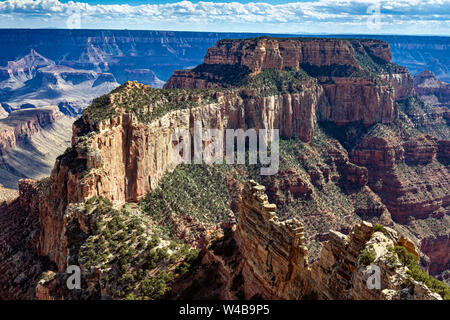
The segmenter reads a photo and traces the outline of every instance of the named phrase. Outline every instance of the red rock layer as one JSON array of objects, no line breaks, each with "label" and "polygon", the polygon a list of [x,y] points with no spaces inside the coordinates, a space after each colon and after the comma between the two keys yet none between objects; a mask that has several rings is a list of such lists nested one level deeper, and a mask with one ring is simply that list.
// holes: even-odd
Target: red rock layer
[{"label": "red rock layer", "polygon": [[438,79],[431,71],[425,70],[419,74],[414,77],[414,84],[415,90],[422,100],[428,103],[433,106],[438,107],[443,107],[450,108],[450,84],[444,82]]},{"label": "red rock layer", "polygon": [[[382,41],[364,40],[355,43],[345,40],[319,39],[281,39],[260,38],[241,40],[221,40],[212,48],[208,50],[204,60],[204,65],[225,65],[246,67],[254,75],[268,68],[280,69],[306,67],[324,69],[325,75],[318,77],[324,93],[324,98],[317,111],[319,121],[329,121],[338,124],[345,124],[361,120],[366,126],[377,122],[390,123],[396,115],[394,100],[409,97],[413,92],[413,81],[406,68],[399,67],[396,73],[379,75],[386,81],[383,85],[370,77],[332,77],[332,69],[342,69],[356,71],[363,70],[357,59],[357,51],[362,51],[385,63],[391,62],[391,54],[388,44]],[[166,84],[164,88],[205,88],[227,86],[221,83],[217,76],[207,72],[187,70],[176,71]]]},{"label": "red rock layer", "polygon": [[[345,65],[360,68],[355,56],[355,51],[351,43],[345,40],[321,39],[300,39],[296,40],[282,39],[259,38],[251,40],[221,40],[213,47],[208,50],[204,60],[204,64],[223,64],[247,66],[255,75],[265,69],[272,68],[281,70],[288,67],[297,68],[303,64],[313,65],[318,67],[336,65]],[[361,40],[362,46],[372,54],[378,58],[386,62],[390,62],[392,57],[387,43],[381,41],[371,40]]]},{"label": "red rock layer", "polygon": [[[438,141],[430,135],[423,135],[416,138],[411,139],[402,144],[394,137],[368,137],[363,139],[351,153],[351,161],[361,166],[367,167],[369,172],[369,185],[381,197],[383,202],[388,208],[394,220],[401,223],[408,223],[409,217],[420,218],[426,218],[441,208],[446,208],[450,200],[447,187],[450,180],[449,173],[445,166],[435,160],[438,148]],[[419,170],[418,165],[422,165]]]},{"label": "red rock layer", "polygon": [[439,274],[449,269],[450,269],[450,234],[445,234],[447,235],[431,236],[422,239],[420,246],[420,250],[430,258],[430,262],[427,268],[427,270],[429,273],[434,275]]},{"label": "red rock layer", "polygon": [[8,118],[0,120],[0,157],[6,155],[9,150],[15,148],[17,144],[26,138],[38,133],[41,129],[54,123],[59,118],[64,115],[55,108],[43,108],[39,109],[30,109],[18,111],[10,114]]}]

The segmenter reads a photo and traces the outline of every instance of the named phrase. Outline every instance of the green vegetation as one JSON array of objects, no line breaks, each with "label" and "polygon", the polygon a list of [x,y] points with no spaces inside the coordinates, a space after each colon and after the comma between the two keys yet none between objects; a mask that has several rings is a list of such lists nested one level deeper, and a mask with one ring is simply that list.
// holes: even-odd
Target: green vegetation
[{"label": "green vegetation", "polygon": [[376,253],[374,249],[372,247],[368,246],[361,252],[360,257],[360,263],[365,266],[367,266],[371,264],[376,258]]},{"label": "green vegetation", "polygon": [[78,263],[87,269],[94,267],[102,271],[103,277],[101,285],[109,291],[114,293],[114,297],[119,298],[136,300],[143,299],[161,299],[170,289],[170,283],[185,274],[190,270],[192,262],[197,258],[199,251],[182,242],[172,240],[156,225],[144,215],[140,211],[137,207],[125,207],[120,211],[113,208],[110,200],[99,197],[93,197],[76,210],[81,211],[93,225],[91,233],[81,242],[78,257]]},{"label": "green vegetation", "polygon": [[[218,64],[201,64],[192,70],[192,71],[200,74],[204,73],[208,74],[208,82],[216,83],[220,83],[221,85],[239,87],[245,85],[249,78],[250,70],[247,66],[238,65]],[[211,74],[214,77],[210,77]]]},{"label": "green vegetation", "polygon": [[374,232],[383,231],[384,229],[384,225],[377,224],[376,223],[373,227]]},{"label": "green vegetation", "polygon": [[230,210],[230,195],[226,185],[225,173],[229,168],[224,165],[215,165],[211,166],[205,164],[201,165],[181,165],[176,168],[174,172],[165,175],[159,183],[158,188],[147,196],[140,204],[143,212],[159,223],[168,230],[172,235],[177,222],[172,219],[173,214],[181,218],[190,216],[197,220],[210,226],[227,220]]},{"label": "green vegetation", "polygon": [[111,118],[116,115],[116,108],[122,109],[136,117],[138,121],[145,123],[149,123],[154,120],[173,110],[181,110],[197,106],[201,103],[210,103],[216,100],[214,90],[200,89],[172,89],[168,90],[160,89],[156,89],[140,84],[131,82],[127,82],[110,93],[94,100],[91,105],[84,112],[89,115],[90,119],[97,122]]},{"label": "green vegetation", "polygon": [[216,83],[226,87],[235,87],[253,89],[257,89],[262,96],[266,96],[283,93],[293,93],[303,90],[302,82],[313,79],[301,68],[297,69],[287,68],[283,70],[273,69],[266,69],[254,76],[250,75],[250,69],[246,66],[222,64],[202,64],[192,70],[198,73],[209,82]]},{"label": "green vegetation", "polygon": [[333,64],[331,65],[318,66],[309,64],[302,64],[301,66],[307,73],[309,75],[313,77],[349,77],[354,78],[359,77],[374,78],[378,78],[373,74],[364,70],[360,70],[353,66]]},{"label": "green vegetation", "polygon": [[[179,225],[184,223],[187,219],[210,226],[229,220],[228,216],[232,209],[236,213],[240,195],[239,187],[249,179],[253,179],[267,187],[270,202],[277,204],[277,213],[281,219],[296,217],[304,222],[306,233],[327,233],[332,227],[330,221],[344,225],[348,223],[348,216],[353,222],[361,219],[353,213],[358,208],[371,205],[371,195],[363,191],[354,193],[355,197],[350,197],[340,183],[341,177],[334,164],[335,158],[340,155],[330,155],[330,149],[335,154],[340,150],[344,154],[345,150],[317,126],[313,142],[305,143],[296,138],[280,140],[280,163],[279,174],[272,176],[260,176],[261,164],[249,165],[247,153],[246,165],[180,165],[172,172],[164,175],[157,188],[146,196],[140,203],[141,210],[163,228],[168,235],[175,235]],[[200,233],[195,227],[189,230],[190,237],[194,237]],[[309,252],[316,258],[321,248],[317,246]]]},{"label": "green vegetation", "polygon": [[360,42],[353,41],[353,46],[355,50],[356,58],[358,62],[367,72],[371,73],[375,78],[377,74],[387,74],[400,73],[405,71],[405,68],[398,65],[394,63],[387,62],[371,54],[367,49],[362,46]]},{"label": "green vegetation", "polygon": [[425,103],[417,97],[409,97],[409,98],[399,101],[398,102],[400,117],[406,119],[403,121],[408,123],[406,124],[413,127],[420,132],[430,134],[440,139],[446,140],[450,138],[450,131],[449,126],[445,123],[435,123],[432,125],[427,125],[427,120],[423,125],[424,121],[419,121],[411,122],[411,120],[426,118],[431,114],[436,112],[435,108]]},{"label": "green vegetation", "polygon": [[303,86],[302,82],[313,79],[301,68],[297,69],[287,68],[283,70],[273,69],[266,69],[254,76],[248,78],[244,86],[248,88],[257,89],[261,91],[261,95],[266,96],[284,93],[293,93],[303,91]]},{"label": "green vegetation", "polygon": [[405,247],[401,246],[395,246],[394,250],[403,266],[407,266],[409,270],[406,272],[415,280],[424,283],[430,290],[439,294],[443,299],[448,300],[450,299],[450,286],[439,280],[429,275],[419,267],[418,262],[418,258],[413,254],[409,252]]},{"label": "green vegetation", "polygon": [[57,158],[61,163],[62,165],[66,166],[71,170],[72,174],[79,173],[80,173],[86,170],[87,166],[87,160],[78,158],[78,153],[76,149],[74,148],[67,148],[64,153]]}]

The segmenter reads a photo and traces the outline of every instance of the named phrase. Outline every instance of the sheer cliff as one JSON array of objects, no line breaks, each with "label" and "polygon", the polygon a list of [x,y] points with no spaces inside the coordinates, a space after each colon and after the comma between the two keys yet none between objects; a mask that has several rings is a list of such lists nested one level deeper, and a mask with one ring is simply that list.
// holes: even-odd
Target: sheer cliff
[{"label": "sheer cliff", "polygon": [[[373,40],[315,39],[280,39],[264,37],[255,39],[220,41],[208,51],[203,64],[191,70],[175,72],[164,89],[155,89],[132,81],[95,100],[73,127],[72,146],[57,159],[50,177],[39,182],[22,181],[20,198],[2,209],[8,213],[23,207],[22,215],[30,219],[35,236],[17,235],[29,244],[27,251],[2,250],[3,261],[13,261],[18,253],[33,261],[46,257],[50,262],[42,263],[39,271],[51,270],[37,282],[33,270],[25,269],[24,276],[36,285],[35,295],[40,298],[152,298],[189,296],[188,292],[223,298],[252,298],[295,299],[313,297],[324,299],[439,299],[446,296],[448,288],[418,268],[417,257],[430,272],[443,275],[449,267],[445,247],[448,236],[448,159],[447,140],[422,133],[405,110],[404,101],[414,99],[411,77],[405,68],[392,64],[388,43]],[[225,129],[280,129],[280,169],[274,176],[259,176],[259,165],[177,165],[171,154],[178,141],[171,141],[174,128],[191,130],[197,120],[206,128]],[[65,269],[72,264],[81,266],[88,290],[74,293],[63,289]],[[386,276],[383,289],[367,290],[365,275],[367,259],[380,265]],[[15,271],[1,282],[11,289],[0,294],[10,299],[9,291],[30,295],[29,289],[11,280],[18,277]],[[222,279],[208,291],[197,290],[211,273]],[[189,251],[195,248],[203,250],[197,260]],[[255,179],[268,189],[254,183],[247,184],[248,179]],[[15,237],[14,228],[3,237]],[[114,253],[121,249],[120,257],[115,259]],[[161,240],[150,243],[157,234]],[[392,275],[400,281],[391,283]]]}]

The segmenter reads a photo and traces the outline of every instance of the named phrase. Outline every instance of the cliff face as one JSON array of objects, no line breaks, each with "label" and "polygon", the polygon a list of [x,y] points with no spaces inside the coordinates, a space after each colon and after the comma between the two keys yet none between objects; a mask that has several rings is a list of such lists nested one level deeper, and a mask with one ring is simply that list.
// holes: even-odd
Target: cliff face
[{"label": "cliff face", "polygon": [[323,104],[319,106],[318,120],[325,122],[331,122],[340,125],[361,121],[366,125],[370,125],[377,122],[390,123],[395,117],[395,106],[394,101],[395,95],[393,89],[388,86],[376,86],[372,80],[360,78],[361,79],[341,78],[332,78],[330,83],[326,82],[322,84],[328,104]]},{"label": "cliff face", "polygon": [[434,275],[438,275],[448,269],[448,254],[443,254],[443,247],[447,247],[448,231],[448,207],[450,199],[448,192],[448,182],[450,178],[448,171],[448,163],[446,149],[447,141],[440,141],[429,134],[416,134],[409,136],[403,132],[394,132],[389,129],[380,127],[363,137],[350,153],[351,161],[368,169],[368,184],[373,191],[379,195],[382,201],[387,207],[394,221],[404,225],[414,234],[422,251],[430,259],[427,263],[429,272]]},{"label": "cliff face", "polygon": [[429,70],[425,70],[420,73],[414,77],[414,86],[417,93],[423,101],[435,107],[441,107],[450,108],[450,84],[444,82],[439,79]]},{"label": "cliff face", "polygon": [[[62,236],[64,222],[64,210],[69,203],[83,202],[94,196],[103,196],[112,200],[118,205],[139,200],[155,188],[163,175],[176,167],[172,154],[173,149],[172,136],[175,128],[188,129],[193,128],[195,121],[200,121],[204,128],[216,128],[222,131],[226,129],[267,128],[265,129],[281,128],[281,135],[289,137],[298,137],[307,142],[312,138],[315,121],[315,109],[319,88],[313,85],[300,93],[280,95],[268,97],[256,97],[244,100],[235,92],[218,94],[216,103],[206,103],[190,109],[173,111],[147,124],[139,122],[135,116],[125,113],[97,123],[97,132],[89,135],[77,137],[84,129],[95,126],[86,114],[74,126],[73,148],[57,159],[50,178],[49,193],[40,198],[40,215],[42,223],[40,246],[40,253],[49,256],[63,269],[66,261],[64,243],[56,240]],[[143,89],[143,85],[128,83],[120,94],[112,97],[113,101],[121,99],[119,95],[134,89]]]},{"label": "cliff face", "polygon": [[[406,269],[400,265],[395,255],[389,249],[400,244],[417,256],[417,251],[412,243],[398,235],[396,231],[386,227],[381,231],[374,231],[372,224],[364,222],[355,226],[348,236],[335,231],[330,232],[328,241],[323,246],[319,260],[312,264],[308,264],[307,253],[304,238],[304,229],[301,223],[294,219],[280,222],[276,213],[276,206],[268,202],[264,187],[250,180],[243,191],[236,236],[243,259],[242,268],[243,286],[246,298],[257,297],[268,299],[296,299],[314,296],[321,299],[361,299],[365,300],[392,299],[442,299],[439,295],[430,291],[425,285],[408,277]],[[364,250],[373,250],[374,254],[370,265],[380,268],[380,289],[368,288],[368,265],[363,262]]]},{"label": "cliff face", "polygon": [[[339,124],[361,121],[368,125],[378,122],[391,122],[395,117],[395,109],[394,100],[409,97],[413,92],[413,86],[411,77],[405,68],[393,66],[391,71],[381,70],[387,65],[392,65],[389,45],[385,42],[369,40],[354,41],[326,39],[274,39],[265,37],[249,40],[221,40],[207,52],[203,64],[192,70],[176,71],[166,84],[164,88],[205,88],[225,86],[229,86],[223,78],[223,73],[214,72],[220,66],[222,71],[228,68],[239,69],[243,76],[253,77],[265,70],[275,69],[280,70],[303,70],[310,76],[316,78],[323,89],[324,98],[318,109],[319,121],[328,121]],[[385,82],[381,83],[368,74],[372,71],[366,61],[379,66],[377,71]]]},{"label": "cliff face", "polygon": [[[287,68],[297,68],[302,65],[309,65],[318,67],[336,65],[346,65],[358,68],[358,64],[355,58],[355,52],[350,42],[345,40],[339,41],[328,39],[316,39],[312,41],[294,41],[263,38],[262,39],[248,40],[243,41],[235,40],[221,40],[214,47],[209,49],[204,60],[204,64],[223,64],[247,66],[253,74],[260,73],[263,69],[273,68],[281,70]],[[387,43],[383,43],[384,48],[378,48],[377,52],[371,49],[368,42],[367,47],[374,55],[381,59],[385,59],[390,62],[391,57]]]},{"label": "cliff face", "polygon": [[269,203],[264,186],[251,182],[244,189],[240,206],[238,225],[236,233],[236,238],[245,262],[242,271],[246,298],[251,298],[259,295],[267,299],[300,299],[311,291],[308,275],[309,277],[307,249],[305,245],[304,229],[301,223],[295,219],[279,222],[276,213],[276,205]]},{"label": "cliff face", "polygon": [[[351,153],[351,161],[368,168],[369,172],[369,184],[373,190],[379,194],[388,208],[394,220],[403,223],[407,223],[410,217],[422,219],[441,210],[445,211],[448,204],[449,198],[446,191],[449,178],[445,164],[436,160],[438,145],[437,139],[425,134],[403,142],[398,140],[393,136],[387,137],[365,137]],[[422,174],[426,172],[427,179],[423,181]]]},{"label": "cliff face", "polygon": [[37,191],[36,186],[30,181],[25,180],[20,182],[20,197],[8,204],[4,203],[0,204],[0,226],[2,231],[0,234],[0,267],[0,298],[3,300],[26,299],[33,299],[34,295],[35,285],[41,272],[51,265],[43,259],[39,257],[36,251],[36,247],[39,240],[39,217],[33,200]]}]

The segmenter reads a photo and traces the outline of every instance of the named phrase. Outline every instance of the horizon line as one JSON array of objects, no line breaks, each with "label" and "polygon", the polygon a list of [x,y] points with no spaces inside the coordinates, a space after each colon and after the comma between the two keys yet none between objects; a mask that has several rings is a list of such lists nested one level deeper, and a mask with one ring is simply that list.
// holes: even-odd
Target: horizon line
[{"label": "horizon line", "polygon": [[364,36],[395,36],[428,37],[439,37],[450,38],[450,35],[432,34],[417,34],[383,33],[314,33],[273,33],[238,31],[205,31],[183,30],[175,30],[153,29],[129,29],[127,28],[123,29],[105,28],[82,28],[78,29],[60,28],[13,28],[0,28],[0,30],[26,30],[30,31],[35,30],[40,30],[75,31],[128,31],[151,32],[163,32],[196,33],[203,33],[232,34],[252,34],[279,35],[302,36],[351,36],[355,35]]}]

